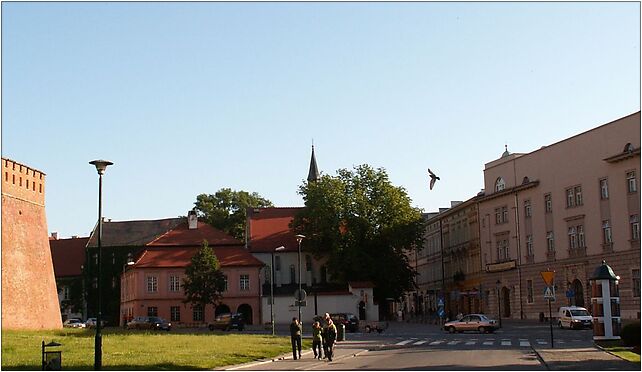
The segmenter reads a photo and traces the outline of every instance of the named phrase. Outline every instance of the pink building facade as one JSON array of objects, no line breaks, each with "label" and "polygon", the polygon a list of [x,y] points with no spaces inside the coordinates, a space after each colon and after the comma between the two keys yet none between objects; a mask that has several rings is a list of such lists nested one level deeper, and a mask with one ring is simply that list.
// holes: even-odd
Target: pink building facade
[{"label": "pink building facade", "polygon": [[590,293],[589,278],[602,260],[606,260],[619,278],[622,318],[640,318],[640,113],[638,112],[527,154],[510,154],[507,150],[501,158],[486,164],[484,172],[485,193],[479,200],[479,223],[483,293],[486,313],[507,318],[521,318],[536,319],[541,311],[548,317],[548,303],[543,297],[545,284],[540,275],[540,271],[555,270],[556,300],[552,307],[570,305],[590,307]]}]

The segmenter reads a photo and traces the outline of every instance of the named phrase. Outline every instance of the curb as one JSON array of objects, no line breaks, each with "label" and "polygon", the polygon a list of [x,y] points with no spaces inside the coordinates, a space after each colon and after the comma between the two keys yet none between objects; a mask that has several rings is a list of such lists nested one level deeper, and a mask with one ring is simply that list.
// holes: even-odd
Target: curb
[{"label": "curb", "polygon": [[600,350],[614,356],[623,361],[625,361],[631,363],[635,363],[625,359],[618,355],[613,353],[612,352],[605,349],[601,346],[596,343],[593,344],[593,345]]}]

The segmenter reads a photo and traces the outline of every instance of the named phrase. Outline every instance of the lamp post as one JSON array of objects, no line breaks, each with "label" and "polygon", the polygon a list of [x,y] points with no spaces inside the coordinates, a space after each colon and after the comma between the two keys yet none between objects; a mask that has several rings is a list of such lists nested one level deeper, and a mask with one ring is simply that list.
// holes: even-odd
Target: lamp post
[{"label": "lamp post", "polygon": [[99,187],[98,210],[98,234],[97,238],[98,246],[98,259],[97,264],[98,268],[97,285],[98,296],[97,303],[96,331],[95,338],[95,353],[94,370],[101,370],[102,364],[102,336],[101,331],[102,327],[101,300],[102,295],[101,292],[101,278],[102,274],[101,265],[101,259],[102,253],[101,249],[102,229],[102,176],[108,166],[113,164],[112,162],[104,160],[95,160],[88,163],[95,166],[99,176]]},{"label": "lamp post", "polygon": [[302,293],[301,270],[301,243],[304,238],[307,238],[303,235],[300,234],[296,235],[296,236],[298,244],[298,289],[299,287],[297,299],[298,311],[298,317],[300,323],[302,321],[301,316],[301,302],[303,297]]},{"label": "lamp post", "polygon": [[502,328],[502,324],[501,307],[501,300],[500,289],[501,281],[498,279],[496,282],[497,295],[498,307],[499,327]]},{"label": "lamp post", "polygon": [[273,311],[274,305],[274,253],[277,251],[281,251],[285,249],[284,245],[274,249],[271,253],[271,257],[270,280],[270,311],[271,327],[272,335],[275,336],[275,330],[274,309]]}]

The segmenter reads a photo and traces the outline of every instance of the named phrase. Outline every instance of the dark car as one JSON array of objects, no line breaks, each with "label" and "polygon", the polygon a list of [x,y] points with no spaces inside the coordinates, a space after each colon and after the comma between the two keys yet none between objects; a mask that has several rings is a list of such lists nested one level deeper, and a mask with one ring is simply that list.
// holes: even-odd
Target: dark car
[{"label": "dark car", "polygon": [[222,314],[217,316],[213,322],[209,324],[209,330],[223,330],[228,331],[232,329],[236,329],[240,331],[243,331],[245,324],[244,319],[242,314],[238,313],[230,314],[231,313]]},{"label": "dark car", "polygon": [[358,331],[359,327],[359,320],[354,314],[350,313],[334,313],[329,315],[333,321],[337,326],[343,324],[346,330],[350,332],[354,332]]},{"label": "dark car", "polygon": [[153,316],[138,316],[133,319],[127,323],[127,329],[141,329],[162,330],[171,331],[171,323],[162,318],[157,317]]}]

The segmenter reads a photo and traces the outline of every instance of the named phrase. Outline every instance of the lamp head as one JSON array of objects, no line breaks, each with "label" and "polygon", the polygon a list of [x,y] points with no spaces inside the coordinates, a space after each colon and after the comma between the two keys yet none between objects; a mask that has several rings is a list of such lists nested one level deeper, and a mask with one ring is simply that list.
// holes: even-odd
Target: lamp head
[{"label": "lamp head", "polygon": [[113,165],[113,163],[112,162],[105,160],[95,160],[88,163],[91,164],[95,166],[97,171],[99,175],[103,175],[108,165]]},{"label": "lamp head", "polygon": [[302,240],[306,238],[307,237],[301,234],[299,234],[295,235],[296,238],[298,243],[301,243]]},{"label": "lamp head", "polygon": [[280,251],[285,250],[285,247],[284,246],[280,246],[274,249],[276,250],[273,251]]}]

